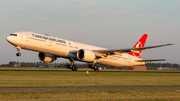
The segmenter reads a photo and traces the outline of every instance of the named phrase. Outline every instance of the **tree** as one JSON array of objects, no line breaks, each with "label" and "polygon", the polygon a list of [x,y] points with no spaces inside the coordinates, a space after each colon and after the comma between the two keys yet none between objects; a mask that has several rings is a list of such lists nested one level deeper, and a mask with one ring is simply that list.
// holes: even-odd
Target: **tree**
[{"label": "tree", "polygon": [[9,64],[10,67],[14,67],[14,62],[12,61],[10,61]]}]

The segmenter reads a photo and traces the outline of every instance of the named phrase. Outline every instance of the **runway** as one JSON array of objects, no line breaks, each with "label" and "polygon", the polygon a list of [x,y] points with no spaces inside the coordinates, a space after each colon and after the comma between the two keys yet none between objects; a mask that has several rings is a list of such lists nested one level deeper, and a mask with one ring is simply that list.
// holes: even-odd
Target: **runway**
[{"label": "runway", "polygon": [[45,91],[52,90],[56,91],[63,90],[135,90],[150,89],[180,89],[180,86],[176,86],[172,87],[93,87],[79,88],[0,88],[0,92],[7,91]]},{"label": "runway", "polygon": [[[21,69],[23,70],[17,69],[19,70],[14,69],[10,70],[12,69],[0,69],[0,71],[28,71],[26,72],[30,71],[33,72],[31,71],[36,72],[86,72],[86,70],[73,71],[68,69],[66,70],[25,70]],[[137,72],[142,73],[180,73],[180,71],[173,72],[169,71],[120,71],[122,70],[116,71],[111,70],[107,71],[108,70],[104,71],[92,71],[94,70],[90,71],[91,72],[130,72],[139,73]]]}]

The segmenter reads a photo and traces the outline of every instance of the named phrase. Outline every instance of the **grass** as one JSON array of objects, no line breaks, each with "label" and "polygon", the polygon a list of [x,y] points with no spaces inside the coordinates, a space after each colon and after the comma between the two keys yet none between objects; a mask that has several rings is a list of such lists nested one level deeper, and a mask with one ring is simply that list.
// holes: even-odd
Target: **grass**
[{"label": "grass", "polygon": [[16,72],[12,71],[0,71],[0,88],[50,88],[61,87],[59,88],[66,87],[133,87],[157,86],[180,86],[180,73],[135,73],[129,72],[131,73],[125,72],[92,72],[88,75],[87,76],[85,72],[47,72],[49,71],[41,72],[28,72],[20,71]]},{"label": "grass", "polygon": [[58,101],[62,100],[69,101],[115,101],[119,100],[124,101],[137,101],[135,100],[142,101],[168,101],[166,100],[173,101],[179,101],[180,99],[180,90],[168,89],[161,90],[163,89],[159,90],[87,90],[73,91],[69,90],[65,91],[30,91],[12,92],[0,92],[0,101],[38,101]]},{"label": "grass", "polygon": [[[144,73],[136,72],[138,73],[128,72],[92,72],[88,75],[84,72],[52,72],[48,71],[40,72],[12,71],[0,71],[0,88],[26,88],[24,87],[33,88],[45,88],[45,87],[49,88],[56,87],[129,87],[158,86],[180,86],[180,73]],[[70,101],[118,101],[116,100],[125,101],[137,101],[135,100],[142,101],[165,101],[169,100],[178,101],[180,100],[180,89],[155,89],[149,90],[150,89],[146,90],[81,90],[75,91],[71,90],[63,91],[17,91],[19,92],[12,91],[8,91],[0,92],[0,101],[57,101],[61,100]]]}]

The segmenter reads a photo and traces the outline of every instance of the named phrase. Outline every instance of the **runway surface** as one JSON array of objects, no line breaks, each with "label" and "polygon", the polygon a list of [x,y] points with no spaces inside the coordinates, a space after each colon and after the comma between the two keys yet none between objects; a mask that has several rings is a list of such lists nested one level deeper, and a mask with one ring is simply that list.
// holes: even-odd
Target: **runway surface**
[{"label": "runway surface", "polygon": [[62,90],[138,90],[142,89],[140,90],[145,89],[180,89],[180,86],[177,86],[173,87],[93,87],[79,88],[0,88],[0,92],[7,91],[44,91],[53,90],[57,91]]},{"label": "runway surface", "polygon": [[[73,71],[68,69],[66,70],[25,70],[21,69],[23,70],[17,69],[19,70],[14,69],[10,70],[12,69],[0,69],[0,71],[28,71],[41,72],[86,72],[86,70]],[[139,73],[137,72],[142,73],[180,73],[180,71],[173,72],[167,71],[124,71],[118,70],[120,71],[116,71],[108,70],[110,71],[105,70],[107,71],[97,71],[100,72],[132,72]],[[96,71],[89,71],[92,72],[98,72]]]}]

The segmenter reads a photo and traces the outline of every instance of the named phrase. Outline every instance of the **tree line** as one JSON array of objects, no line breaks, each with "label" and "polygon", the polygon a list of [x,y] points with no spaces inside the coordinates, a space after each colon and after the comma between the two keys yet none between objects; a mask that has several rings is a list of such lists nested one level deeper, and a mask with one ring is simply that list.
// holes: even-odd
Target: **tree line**
[{"label": "tree line", "polygon": [[180,65],[176,63],[146,63],[147,68],[150,69],[155,69],[155,70],[160,67],[163,68],[168,68],[175,69],[179,69],[180,71]]},{"label": "tree line", "polygon": [[[10,61],[9,64],[4,64],[0,65],[2,67],[28,67],[43,68],[66,68],[66,65],[70,63],[60,63],[54,62],[50,63],[44,62],[22,62],[14,61]],[[86,63],[75,63],[74,65],[79,68],[88,68],[88,65],[90,64]],[[113,67],[109,67],[104,65],[98,64],[96,65],[99,67],[105,68],[116,69]]]},{"label": "tree line", "polygon": [[[14,61],[10,61],[9,64],[4,64],[0,65],[2,67],[31,67],[40,68],[38,67],[45,68],[50,68],[48,67],[52,68],[50,67],[55,68],[66,68],[66,65],[70,63],[60,63],[54,62],[50,63],[44,62],[22,62]],[[146,63],[147,69],[156,69],[160,67],[165,68],[169,68],[180,69],[180,65],[176,63]],[[88,64],[86,63],[75,63],[75,67],[76,66],[79,68],[88,68]],[[117,68],[107,66],[105,65],[97,64],[99,67],[106,68],[116,69]]]},{"label": "tree line", "polygon": [[[22,62],[14,61],[10,61],[9,64],[4,64],[0,65],[2,67],[28,67],[43,68],[66,68],[66,65],[70,63],[58,63],[54,62],[50,63],[44,62]],[[86,63],[75,63],[74,65],[78,67],[79,68],[87,68],[88,66],[88,64]]]}]

